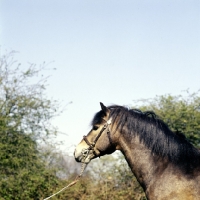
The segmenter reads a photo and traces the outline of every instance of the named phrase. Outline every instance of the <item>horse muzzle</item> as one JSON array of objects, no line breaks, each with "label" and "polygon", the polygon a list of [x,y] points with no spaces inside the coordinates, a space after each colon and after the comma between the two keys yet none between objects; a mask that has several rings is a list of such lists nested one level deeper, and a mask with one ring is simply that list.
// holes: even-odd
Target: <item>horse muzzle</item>
[{"label": "horse muzzle", "polygon": [[86,164],[90,162],[92,158],[93,159],[95,156],[94,151],[87,149],[82,149],[81,151],[76,149],[74,153],[75,160],[78,162],[86,163]]}]

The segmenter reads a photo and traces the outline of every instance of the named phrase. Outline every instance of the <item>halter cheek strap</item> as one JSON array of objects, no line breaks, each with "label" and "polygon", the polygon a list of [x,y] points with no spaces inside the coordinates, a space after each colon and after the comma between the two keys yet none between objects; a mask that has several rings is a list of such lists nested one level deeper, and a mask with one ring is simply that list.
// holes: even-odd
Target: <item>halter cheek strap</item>
[{"label": "halter cheek strap", "polygon": [[87,150],[87,155],[91,149],[96,156],[97,156],[96,152],[95,152],[94,148],[96,144],[96,143],[101,135],[104,131],[104,130],[108,128],[107,133],[109,140],[109,141],[112,145],[112,141],[111,139],[109,127],[108,127],[111,123],[112,118],[111,120],[111,118],[107,121],[103,119],[106,123],[104,125],[99,133],[96,137],[94,141],[92,143],[88,141],[87,136],[83,136],[84,141],[86,142],[89,147],[87,148],[89,149],[85,149],[85,153]]}]

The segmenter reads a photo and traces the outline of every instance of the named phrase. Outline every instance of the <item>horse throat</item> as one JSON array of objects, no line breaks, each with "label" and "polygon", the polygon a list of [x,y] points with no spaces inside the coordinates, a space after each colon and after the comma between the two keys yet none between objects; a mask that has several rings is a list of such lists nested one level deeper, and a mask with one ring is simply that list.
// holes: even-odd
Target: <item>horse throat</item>
[{"label": "horse throat", "polygon": [[[152,159],[152,155],[150,150],[146,148],[143,144],[139,142],[139,138],[135,138],[131,140],[134,141],[130,143],[130,139],[128,142],[126,138],[120,138],[119,145],[121,147],[120,149],[133,173],[136,177],[141,186],[142,186],[145,192],[147,189],[152,183],[157,172],[157,166],[161,166],[159,165],[161,164],[155,165],[155,160],[157,159]],[[159,162],[159,161],[160,160],[156,161]]]}]

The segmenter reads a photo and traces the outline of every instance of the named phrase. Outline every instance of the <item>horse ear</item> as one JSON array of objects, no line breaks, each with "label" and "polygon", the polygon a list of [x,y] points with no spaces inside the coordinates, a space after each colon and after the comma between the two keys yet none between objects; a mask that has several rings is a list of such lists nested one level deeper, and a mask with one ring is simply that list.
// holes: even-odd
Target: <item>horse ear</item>
[{"label": "horse ear", "polygon": [[109,110],[101,101],[100,104],[102,110],[105,114],[106,116],[109,112]]}]

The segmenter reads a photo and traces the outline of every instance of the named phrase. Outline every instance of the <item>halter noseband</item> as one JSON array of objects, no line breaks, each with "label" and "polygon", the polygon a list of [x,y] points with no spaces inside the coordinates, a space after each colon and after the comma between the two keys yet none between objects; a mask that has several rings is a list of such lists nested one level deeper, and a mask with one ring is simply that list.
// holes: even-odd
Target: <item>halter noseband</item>
[{"label": "halter noseband", "polygon": [[83,149],[81,153],[82,153],[85,158],[88,156],[89,152],[90,151],[92,150],[95,155],[98,156],[95,151],[94,148],[96,144],[96,143],[101,135],[104,131],[105,130],[108,128],[107,133],[110,143],[112,144],[112,140],[111,140],[109,127],[108,127],[111,123],[111,118],[107,121],[103,119],[106,123],[103,126],[101,130],[92,143],[88,141],[87,136],[83,136],[84,141],[86,142],[89,147],[87,149]]}]

